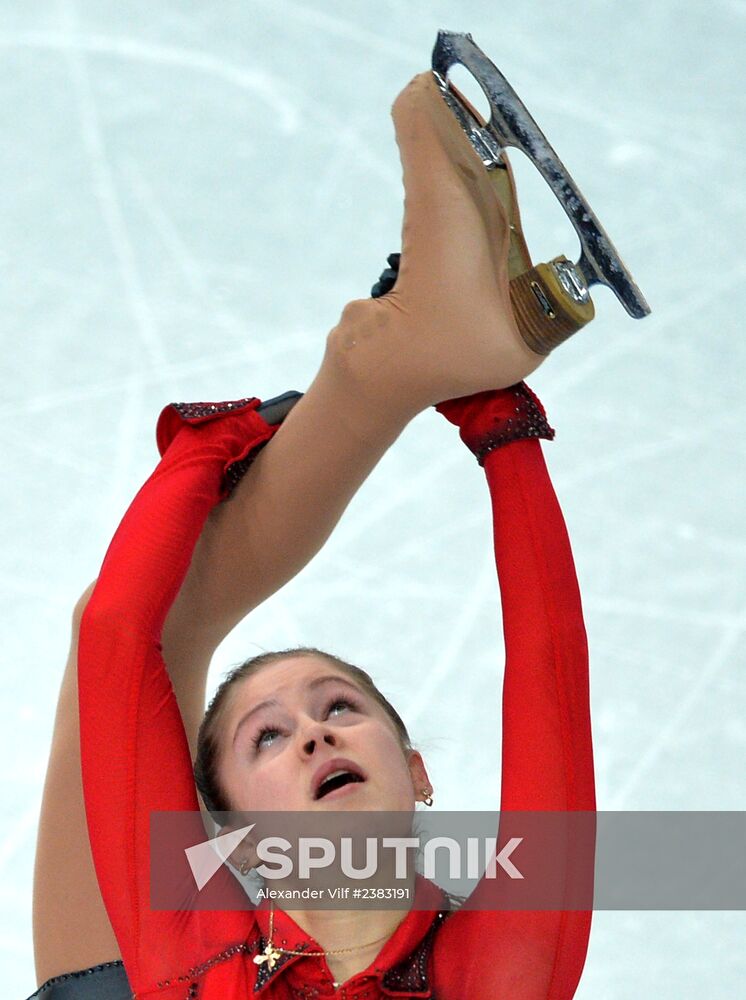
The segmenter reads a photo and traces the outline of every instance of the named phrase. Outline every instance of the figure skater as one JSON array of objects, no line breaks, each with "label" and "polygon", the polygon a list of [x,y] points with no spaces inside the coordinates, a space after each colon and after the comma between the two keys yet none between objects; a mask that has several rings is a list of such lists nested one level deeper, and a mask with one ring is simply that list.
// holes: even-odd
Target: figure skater
[{"label": "figure skater", "polygon": [[[522,381],[547,355],[527,346],[511,301],[510,262],[523,245],[511,182],[502,198],[467,141],[456,139],[431,73],[422,73],[403,90],[392,107],[405,191],[401,259],[394,287],[378,297],[350,302],[327,338],[321,366],[309,389],[280,420],[255,397],[224,404],[176,404],[163,411],[157,427],[161,462],[136,496],[114,537],[97,578],[75,607],[71,650],[60,693],[39,829],[34,888],[34,935],[39,997],[45,1000],[123,1000],[129,996],[213,1000],[328,997],[546,1000],[573,997],[583,967],[590,925],[589,912],[451,910],[440,888],[418,875],[416,909],[285,912],[281,907],[180,912],[150,910],[149,825],[151,811],[199,810],[198,788],[209,810],[413,810],[416,802],[432,803],[434,793],[422,755],[413,749],[403,721],[364,672],[312,647],[261,655],[228,676],[203,720],[208,664],[217,645],[240,620],[298,573],[320,549],[358,488],[413,416],[432,406],[451,422],[484,470],[490,492],[505,638],[501,810],[594,810],[585,631],[570,547],[538,439],[553,437],[541,404]],[[345,766],[362,779],[317,798],[322,780]],[[244,872],[251,859],[239,852],[232,861]],[[218,877],[236,881],[226,867]]]}]

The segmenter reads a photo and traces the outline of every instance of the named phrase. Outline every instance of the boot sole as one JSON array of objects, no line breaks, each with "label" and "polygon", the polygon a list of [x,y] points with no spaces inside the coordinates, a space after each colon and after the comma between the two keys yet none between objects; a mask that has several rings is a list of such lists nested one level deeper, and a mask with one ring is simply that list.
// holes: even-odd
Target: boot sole
[{"label": "boot sole", "polygon": [[[422,84],[427,90],[428,105],[451,162],[464,175],[477,185],[483,197],[496,198],[508,227],[507,269],[508,289],[516,323],[523,340],[533,352],[544,356],[594,318],[595,312],[590,296],[583,304],[572,300],[562,286],[556,266],[571,263],[562,255],[549,263],[533,265],[521,224],[515,180],[507,155],[503,152],[501,156],[502,165],[488,170],[443,96],[434,73],[422,74]],[[450,93],[484,129],[486,124],[476,110],[453,85],[449,84]]]}]

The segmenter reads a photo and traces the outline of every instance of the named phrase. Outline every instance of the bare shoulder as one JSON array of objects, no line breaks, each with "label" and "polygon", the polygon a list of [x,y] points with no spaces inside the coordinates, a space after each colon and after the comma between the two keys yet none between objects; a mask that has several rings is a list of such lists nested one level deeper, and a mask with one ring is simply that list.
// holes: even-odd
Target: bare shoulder
[{"label": "bare shoulder", "polygon": [[94,580],[84,591],[78,599],[73,610],[73,627],[75,631],[78,631],[83,614],[98,581]]}]

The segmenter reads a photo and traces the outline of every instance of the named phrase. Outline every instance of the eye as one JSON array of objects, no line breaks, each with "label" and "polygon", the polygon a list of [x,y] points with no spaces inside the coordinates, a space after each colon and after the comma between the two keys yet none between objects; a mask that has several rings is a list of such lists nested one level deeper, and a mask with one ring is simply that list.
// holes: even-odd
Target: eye
[{"label": "eye", "polygon": [[264,740],[265,735],[279,735],[278,730],[270,726],[266,726],[261,728],[257,734],[252,739],[253,746],[258,749],[263,746],[268,746],[272,743],[265,743]]},{"label": "eye", "polygon": [[[270,736],[276,736],[280,735],[280,731],[276,728],[270,725],[264,725],[252,739],[252,744],[258,750],[272,746],[275,740],[266,741],[265,737]],[[343,712],[346,709],[354,711],[358,710],[358,705],[353,701],[346,697],[336,697],[327,703],[326,713],[327,717],[332,714],[342,714],[334,710],[341,708]]]},{"label": "eye", "polygon": [[327,710],[327,715],[332,713],[333,710],[339,706],[354,710],[357,708],[356,704],[346,698],[334,698],[329,704]]}]

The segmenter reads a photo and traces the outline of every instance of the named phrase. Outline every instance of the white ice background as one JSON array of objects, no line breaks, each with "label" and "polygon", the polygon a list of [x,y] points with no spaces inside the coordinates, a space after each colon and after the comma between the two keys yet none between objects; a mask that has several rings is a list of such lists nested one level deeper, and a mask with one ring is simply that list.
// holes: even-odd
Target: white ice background
[{"label": "white ice background", "polygon": [[[594,208],[654,309],[642,323],[629,318],[609,292],[598,293],[596,322],[557,351],[532,379],[558,435],[544,450],[570,528],[589,631],[599,809],[746,809],[746,629],[744,239],[745,0],[479,3],[462,0],[127,2],[108,0],[0,0],[0,298],[2,322],[2,469],[3,714],[0,735],[4,820],[0,838],[0,980],[7,998],[32,993],[31,887],[36,827],[56,702],[75,600],[96,573],[106,545],[130,498],[156,462],[153,424],[167,401],[273,395],[307,386],[346,301],[365,296],[399,243],[403,189],[389,106],[411,77],[427,68],[438,28],[469,32],[519,92]],[[217,653],[212,678],[255,651],[305,643],[329,648],[369,669],[400,710],[426,757],[440,809],[498,809],[502,642],[484,475],[445,420],[430,411],[413,421],[354,500],[333,537],[311,565],[232,634]],[[597,913],[578,1000],[728,1000],[741,992],[746,972],[744,913]],[[539,260],[576,249],[568,227],[543,184],[519,164],[521,204],[530,246]]]}]

